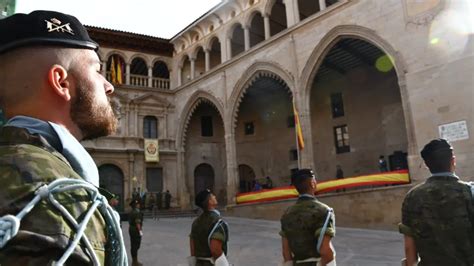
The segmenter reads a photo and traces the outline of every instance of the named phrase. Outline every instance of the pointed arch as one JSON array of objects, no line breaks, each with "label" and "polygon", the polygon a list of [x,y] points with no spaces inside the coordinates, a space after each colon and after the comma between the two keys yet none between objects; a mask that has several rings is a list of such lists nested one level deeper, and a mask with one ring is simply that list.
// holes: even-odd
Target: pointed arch
[{"label": "pointed arch", "polygon": [[241,79],[237,82],[235,86],[229,102],[231,107],[228,114],[227,118],[232,124],[231,129],[233,135],[234,133],[240,104],[242,101],[246,91],[252,84],[255,80],[261,77],[270,77],[286,84],[291,94],[294,95],[295,90],[294,77],[288,72],[276,63],[274,62],[256,62],[247,69],[242,75]]},{"label": "pointed arch", "polygon": [[189,125],[191,117],[198,106],[204,102],[210,103],[216,109],[220,116],[224,124],[224,108],[222,103],[215,97],[211,94],[207,92],[203,91],[196,91],[189,99],[183,109],[180,116],[181,120],[179,125],[177,137],[176,142],[178,148],[184,148],[185,144],[185,141],[187,133],[187,129]]}]

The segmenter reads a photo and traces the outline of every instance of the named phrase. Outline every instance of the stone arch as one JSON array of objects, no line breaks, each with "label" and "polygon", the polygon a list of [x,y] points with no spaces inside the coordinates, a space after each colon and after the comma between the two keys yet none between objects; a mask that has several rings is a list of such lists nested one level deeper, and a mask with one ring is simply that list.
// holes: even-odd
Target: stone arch
[{"label": "stone arch", "polygon": [[229,102],[232,107],[229,110],[228,119],[232,124],[231,129],[233,134],[235,134],[235,128],[237,121],[238,113],[240,104],[242,101],[246,91],[252,84],[254,81],[260,77],[271,77],[285,83],[288,87],[290,95],[294,95],[295,89],[293,76],[276,63],[274,62],[256,62],[247,69],[242,75],[241,79],[237,82],[235,86]]},{"label": "stone arch", "polygon": [[206,47],[204,45],[200,44],[196,46],[191,53],[191,56],[189,57],[196,59],[197,55],[201,48],[204,51],[206,51]]},{"label": "stone arch", "polygon": [[[365,27],[354,25],[341,25],[335,27],[325,35],[314,49],[312,53],[309,57],[302,71],[299,79],[302,90],[298,98],[302,100],[299,106],[303,110],[309,110],[310,103],[311,89],[314,79],[318,72],[321,65],[327,54],[334,46],[337,42],[344,38],[355,38],[370,43],[385,53],[391,58],[398,80],[405,123],[408,145],[409,165],[410,163],[410,156],[417,156],[418,151],[415,135],[413,131],[414,125],[411,109],[408,99],[408,94],[406,84],[406,79],[405,75],[407,71],[406,65],[402,55],[388,42],[381,37],[373,30]],[[306,138],[308,147],[313,147],[312,138]],[[311,128],[309,127],[305,136],[312,136]],[[308,157],[308,160],[312,161],[311,155],[302,155]],[[410,165],[410,169],[414,169],[413,165]]]},{"label": "stone arch", "polygon": [[259,8],[253,8],[253,10],[252,11],[247,13],[247,14],[243,20],[243,25],[250,27],[253,19],[258,13],[263,17],[265,13]]},{"label": "stone arch", "polygon": [[119,55],[123,58],[126,63],[128,63],[130,62],[129,58],[126,54],[119,50],[113,50],[109,51],[106,55],[104,59],[107,63],[109,59],[109,58],[114,55]]},{"label": "stone arch", "polygon": [[205,189],[209,189],[215,193],[214,189],[215,185],[215,169],[211,164],[205,163],[201,163],[195,167],[194,170],[193,176],[194,180],[194,195]]},{"label": "stone arch", "polygon": [[243,31],[244,25],[243,23],[239,21],[235,21],[226,31],[226,35],[228,38],[232,38],[232,35],[236,27],[240,26],[242,29]]},{"label": "stone arch", "polygon": [[186,104],[183,109],[180,116],[181,118],[181,122],[179,126],[178,131],[176,142],[179,149],[183,148],[184,150],[186,136],[187,134],[187,129],[189,125],[191,117],[198,106],[204,102],[208,102],[214,107],[216,108],[223,121],[224,119],[224,111],[223,104],[214,96],[207,92],[201,91],[197,91],[191,96]]},{"label": "stone arch", "polygon": [[135,53],[137,54],[133,54],[129,59],[128,63],[130,64],[132,63],[134,59],[139,58],[146,62],[147,67],[149,67],[151,65],[148,56],[145,55],[140,53]]},{"label": "stone arch", "polygon": [[262,13],[265,14],[270,15],[274,4],[275,4],[277,0],[268,0],[263,8],[263,9]]},{"label": "stone arch", "polygon": [[185,54],[181,55],[181,57],[178,62],[178,66],[181,68],[183,67],[185,62],[187,61],[185,60],[190,60],[191,56],[187,53],[183,53]]},{"label": "stone arch", "polygon": [[219,42],[220,43],[222,43],[222,41],[220,37],[216,34],[214,34],[209,37],[208,37],[206,41],[203,45],[203,47],[205,50],[209,50],[210,52],[213,43],[216,38]]},{"label": "stone arch", "polygon": [[[306,98],[306,100],[309,104],[310,87],[314,78],[317,73],[322,62],[329,51],[341,38],[348,37],[357,38],[371,43],[391,57],[395,68],[400,85],[405,85],[405,73],[407,72],[405,64],[401,54],[396,50],[386,41],[377,35],[375,31],[361,26],[351,25],[340,25],[342,26],[337,26],[325,35],[315,48],[309,58],[301,74],[300,79],[303,90],[302,93],[302,98]],[[402,96],[407,93],[402,91]]]}]

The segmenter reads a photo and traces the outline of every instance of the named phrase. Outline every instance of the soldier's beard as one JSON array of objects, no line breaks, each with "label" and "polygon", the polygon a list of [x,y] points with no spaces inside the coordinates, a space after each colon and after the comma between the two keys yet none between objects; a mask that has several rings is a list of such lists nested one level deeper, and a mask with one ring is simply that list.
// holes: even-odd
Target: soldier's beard
[{"label": "soldier's beard", "polygon": [[113,134],[116,130],[118,121],[114,114],[110,100],[105,104],[101,104],[94,101],[93,89],[89,89],[84,86],[78,86],[76,90],[77,94],[72,100],[70,114],[72,120],[78,127],[81,131],[83,137],[82,140],[92,139]]}]

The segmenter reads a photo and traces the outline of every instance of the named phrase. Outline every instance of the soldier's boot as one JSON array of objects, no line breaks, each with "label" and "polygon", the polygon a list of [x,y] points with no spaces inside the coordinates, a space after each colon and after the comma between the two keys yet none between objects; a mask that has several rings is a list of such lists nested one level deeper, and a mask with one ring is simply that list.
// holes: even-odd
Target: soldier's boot
[{"label": "soldier's boot", "polygon": [[138,261],[137,257],[133,257],[132,260],[132,266],[142,266],[143,264]]}]

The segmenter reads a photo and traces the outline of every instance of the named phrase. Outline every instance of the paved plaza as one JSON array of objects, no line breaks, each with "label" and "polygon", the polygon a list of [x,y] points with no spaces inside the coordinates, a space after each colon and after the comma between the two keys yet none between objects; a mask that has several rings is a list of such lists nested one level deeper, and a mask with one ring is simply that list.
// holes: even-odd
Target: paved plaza
[{"label": "paved plaza", "polygon": [[[236,266],[277,266],[281,259],[281,243],[279,235],[279,222],[275,221],[247,219],[243,218],[225,217],[230,226],[229,261]],[[403,255],[403,238],[398,232],[342,228],[338,226],[336,237],[334,241],[337,253],[337,265],[341,266],[350,265],[371,266],[400,265],[400,260]],[[186,258],[189,254],[189,234],[193,218],[162,218],[158,220],[146,219],[143,227],[144,235],[139,253],[139,260],[145,265],[169,266],[186,265]],[[124,222],[122,226],[128,253],[130,259],[128,224]]]}]

